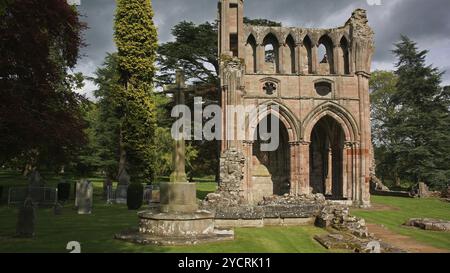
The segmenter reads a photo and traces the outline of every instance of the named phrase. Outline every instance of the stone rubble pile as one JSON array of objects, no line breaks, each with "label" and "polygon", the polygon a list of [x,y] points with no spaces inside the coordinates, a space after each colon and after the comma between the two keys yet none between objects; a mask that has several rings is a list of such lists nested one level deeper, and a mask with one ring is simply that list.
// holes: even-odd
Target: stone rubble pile
[{"label": "stone rubble pile", "polygon": [[263,201],[261,201],[258,205],[262,206],[273,205],[302,205],[306,203],[310,203],[325,204],[326,200],[325,201],[325,196],[321,194],[301,195],[292,195],[286,194],[282,196],[276,196],[276,195],[268,197],[264,197]]},{"label": "stone rubble pile", "polygon": [[421,218],[412,218],[407,221],[404,225],[408,226],[415,227],[425,230],[438,231],[450,232],[450,221],[446,221],[437,219]]},{"label": "stone rubble pile", "polygon": [[307,195],[293,196],[291,195],[267,197],[257,205],[253,205],[239,204],[239,202],[234,202],[227,196],[219,192],[210,194],[207,197],[201,204],[201,209],[207,210],[215,212],[216,219],[253,219],[276,218],[307,218],[316,217],[325,205],[326,203],[324,195]]},{"label": "stone rubble pile", "polygon": [[364,219],[353,216],[350,215],[348,207],[340,206],[325,206],[322,210],[317,218],[315,223],[318,227],[325,228],[333,228],[338,231],[345,232],[349,233],[360,238],[369,238],[373,236],[369,233]]},{"label": "stone rubble pile", "polygon": [[414,197],[424,198],[435,197],[440,197],[441,193],[436,191],[430,191],[428,186],[425,183],[421,182],[417,184],[410,189],[410,195]]}]

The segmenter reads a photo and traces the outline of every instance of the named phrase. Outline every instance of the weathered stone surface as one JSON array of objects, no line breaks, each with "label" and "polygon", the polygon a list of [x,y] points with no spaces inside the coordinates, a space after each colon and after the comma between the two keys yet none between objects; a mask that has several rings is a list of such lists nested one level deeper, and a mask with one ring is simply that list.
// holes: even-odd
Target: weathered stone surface
[{"label": "weathered stone surface", "polygon": [[120,204],[126,204],[127,202],[127,194],[129,185],[123,184],[118,184],[115,191],[115,203]]},{"label": "weathered stone surface", "polygon": [[359,238],[350,234],[344,233],[333,233],[331,234],[321,235],[317,235],[313,238],[317,241],[323,246],[328,249],[342,249],[347,250],[358,253],[404,253],[405,251],[394,247],[386,243],[377,240],[372,238]]},{"label": "weathered stone surface", "polygon": [[155,236],[147,234],[142,234],[136,229],[130,229],[115,235],[115,239],[117,239],[137,244],[146,245],[169,246],[176,246],[195,245],[216,242],[234,240],[234,232],[231,230],[216,230],[211,234],[202,235],[194,236],[179,236],[181,237],[173,236]]},{"label": "weathered stone surface", "polygon": [[243,170],[245,162],[245,156],[240,152],[234,149],[230,149],[223,154],[220,159],[220,182],[218,192],[207,196],[206,201],[212,203],[216,206],[235,206],[243,203],[243,199],[241,195],[241,183],[244,174]]},{"label": "weathered stone surface", "polygon": [[189,213],[195,213],[198,209],[196,194],[196,184],[187,182],[183,183],[178,183],[171,182],[167,183],[160,183],[160,194],[161,212],[172,213],[172,212]]},{"label": "weathered stone surface", "polygon": [[175,237],[179,236],[192,237],[211,234],[214,232],[214,214],[204,211],[199,211],[195,213],[170,213],[148,212],[138,213],[139,219],[139,232],[142,234],[147,234],[157,236]]},{"label": "weathered stone surface", "polygon": [[165,245],[189,245],[235,239],[233,230],[219,230],[214,227],[214,214],[207,211],[198,211],[194,213],[161,213],[158,207],[155,207],[149,210],[138,213],[139,219],[139,228],[125,231],[115,235],[115,238],[140,244]]},{"label": "weathered stone surface", "polygon": [[408,226],[415,227],[426,230],[450,232],[450,221],[441,220],[437,219],[423,218],[413,218],[406,221],[404,225]]},{"label": "weathered stone surface", "polygon": [[27,198],[24,203],[22,207],[19,210],[18,219],[16,227],[16,236],[19,237],[34,237],[35,233],[36,213],[36,208],[34,204],[33,203],[31,198]]},{"label": "weathered stone surface", "polygon": [[77,190],[78,210],[78,214],[91,214],[92,210],[93,202],[93,187],[92,183],[88,180],[84,180],[79,183],[77,183]]},{"label": "weathered stone surface", "polygon": [[316,219],[316,226],[323,228],[333,228],[339,231],[346,232],[358,237],[363,238],[367,238],[371,237],[366,226],[365,220],[351,215],[349,213],[349,208],[341,206],[325,206],[322,210],[319,215]]},{"label": "weathered stone surface", "polygon": [[[219,15],[220,28],[219,37],[220,77],[222,112],[221,172],[221,183],[233,186],[231,197],[224,195],[222,200],[231,203],[256,205],[266,196],[274,194],[309,194],[312,187],[314,193],[321,193],[337,200],[350,200],[356,205],[370,206],[369,179],[373,152],[371,148],[369,84],[372,58],[374,51],[374,33],[369,25],[366,11],[358,8],[341,27],[323,29],[315,28],[259,26],[244,23],[244,3],[239,1],[234,9],[220,8]],[[260,134],[254,134],[261,126],[261,120],[270,116],[280,123],[280,146],[274,151],[260,151],[261,144],[265,144]],[[258,115],[261,119],[236,110],[236,106],[264,108]],[[279,52],[272,58],[266,59],[265,48],[270,44]],[[239,157],[234,161],[229,156],[237,151],[244,155],[242,164],[229,164],[224,162],[239,162]],[[229,184],[226,178],[229,172],[237,174]],[[318,51],[319,45],[326,46],[326,56]],[[243,139],[235,138],[241,131],[247,136]],[[228,1],[220,1],[220,5],[229,5]],[[235,124],[239,120],[243,120],[244,124]],[[334,98],[346,98],[341,101]]]},{"label": "weathered stone surface", "polygon": [[435,197],[439,197],[440,195],[440,193],[435,191],[430,191],[428,186],[425,183],[421,182],[410,188],[412,189],[410,191],[411,196],[415,197],[424,198]]},{"label": "weathered stone surface", "polygon": [[371,191],[390,191],[390,189],[382,183],[383,182],[374,175],[372,175],[371,178]]}]

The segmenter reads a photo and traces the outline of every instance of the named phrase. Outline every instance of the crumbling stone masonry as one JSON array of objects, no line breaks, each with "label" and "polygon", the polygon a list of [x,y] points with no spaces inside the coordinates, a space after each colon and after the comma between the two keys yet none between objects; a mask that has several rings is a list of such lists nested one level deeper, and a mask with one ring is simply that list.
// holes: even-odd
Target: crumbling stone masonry
[{"label": "crumbling stone masonry", "polygon": [[[372,164],[369,89],[371,61],[374,50],[374,33],[369,26],[365,10],[357,9],[343,26],[329,29],[254,26],[244,24],[244,0],[220,0],[219,5],[219,40],[222,122],[221,192],[227,192],[231,202],[254,205],[271,196],[322,194],[328,199],[343,201],[358,206],[370,206],[370,169]],[[280,122],[279,148],[272,152],[260,151],[262,141],[257,132],[261,119],[276,117]],[[234,106],[269,106],[257,119],[244,112],[228,111]],[[255,136],[248,139],[240,140],[234,122],[242,117],[246,123],[245,136]],[[242,173],[235,168],[242,166]]]}]

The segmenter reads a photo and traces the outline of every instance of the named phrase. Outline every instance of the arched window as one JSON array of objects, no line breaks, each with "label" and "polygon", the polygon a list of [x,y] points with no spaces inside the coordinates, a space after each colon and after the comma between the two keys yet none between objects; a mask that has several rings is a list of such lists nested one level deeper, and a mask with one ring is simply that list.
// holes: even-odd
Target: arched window
[{"label": "arched window", "polygon": [[347,38],[346,40],[345,36],[341,38],[340,44],[341,54],[340,58],[342,61],[341,67],[341,71],[345,74],[350,74],[350,70],[349,53],[349,48]]},{"label": "arched window", "polygon": [[276,37],[272,34],[268,34],[265,38],[263,44],[264,44],[265,54],[265,59],[264,72],[269,74],[278,73],[279,73],[279,43]]},{"label": "arched window", "polygon": [[285,71],[288,73],[296,74],[296,69],[295,46],[296,48],[295,42],[292,36],[290,35],[289,35],[286,40],[286,49],[288,54],[284,54],[285,57],[286,55],[285,67]]},{"label": "arched window", "polygon": [[247,73],[256,73],[257,71],[257,66],[256,68],[257,63],[256,58],[257,54],[256,49],[256,40],[253,35],[250,35],[247,40],[246,47],[246,69]]},{"label": "arched window", "polygon": [[323,35],[319,40],[319,52],[318,56],[319,68],[319,73],[322,74],[334,74],[333,48],[333,43],[330,37],[326,35]]},{"label": "arched window", "polygon": [[308,37],[310,36],[306,36],[303,41],[303,46],[301,54],[301,58],[303,58],[302,62],[303,66],[301,69],[302,72],[306,74],[312,74],[312,43],[310,38]]}]

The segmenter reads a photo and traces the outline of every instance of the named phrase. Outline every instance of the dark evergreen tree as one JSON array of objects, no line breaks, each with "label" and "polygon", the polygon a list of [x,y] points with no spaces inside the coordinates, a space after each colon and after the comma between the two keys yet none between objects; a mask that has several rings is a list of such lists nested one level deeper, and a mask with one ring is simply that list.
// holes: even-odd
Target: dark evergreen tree
[{"label": "dark evergreen tree", "polygon": [[402,36],[401,40],[396,46],[394,53],[398,58],[396,74],[399,78],[396,87],[396,92],[393,97],[393,101],[397,106],[398,111],[393,122],[389,125],[397,141],[394,145],[394,151],[400,170],[410,179],[416,183],[422,181],[437,186],[442,186],[450,180],[450,133],[449,97],[448,90],[440,86],[442,73],[436,68],[426,65],[427,50],[418,51],[417,44],[405,36]]}]

